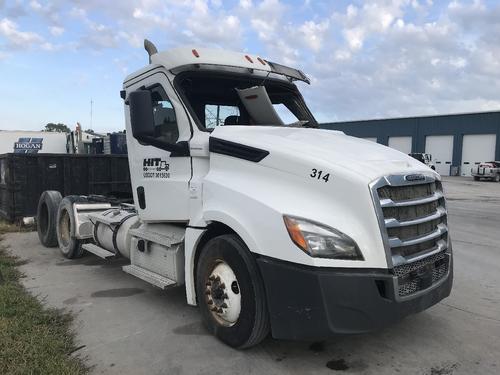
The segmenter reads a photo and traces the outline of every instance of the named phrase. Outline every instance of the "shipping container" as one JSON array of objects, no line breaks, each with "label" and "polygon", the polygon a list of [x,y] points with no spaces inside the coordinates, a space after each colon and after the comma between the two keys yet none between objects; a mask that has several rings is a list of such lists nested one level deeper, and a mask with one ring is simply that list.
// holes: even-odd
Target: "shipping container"
[{"label": "shipping container", "polygon": [[80,195],[96,194],[128,199],[132,198],[128,160],[127,155],[43,154],[18,154],[11,153],[0,155],[0,216],[10,221],[14,221],[23,217],[36,215],[37,205],[40,194],[46,190],[57,190],[64,196],[73,194]]}]

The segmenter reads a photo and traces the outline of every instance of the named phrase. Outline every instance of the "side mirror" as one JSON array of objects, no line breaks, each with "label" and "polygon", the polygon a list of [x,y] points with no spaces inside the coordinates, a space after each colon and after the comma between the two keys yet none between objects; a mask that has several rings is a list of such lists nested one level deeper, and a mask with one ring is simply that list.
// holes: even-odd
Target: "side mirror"
[{"label": "side mirror", "polygon": [[154,136],[154,122],[151,92],[147,90],[137,90],[129,93],[128,101],[130,112],[130,118],[133,137],[140,140],[145,138]]}]

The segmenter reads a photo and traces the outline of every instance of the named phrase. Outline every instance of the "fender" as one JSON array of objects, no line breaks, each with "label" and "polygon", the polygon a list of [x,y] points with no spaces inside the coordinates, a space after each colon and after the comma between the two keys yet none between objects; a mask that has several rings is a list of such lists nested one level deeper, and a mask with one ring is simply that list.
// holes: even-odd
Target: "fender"
[{"label": "fender", "polygon": [[[188,227],[186,231],[185,240],[185,277],[186,297],[188,305],[197,306],[195,278],[195,270],[196,266],[195,262],[196,254],[200,240],[207,230],[206,228],[192,227]],[[208,223],[217,222],[225,225],[232,229],[243,241],[250,250],[252,252],[257,252],[256,244],[251,235],[239,222],[236,218],[225,212],[219,211],[207,211],[204,215],[204,222]]]}]

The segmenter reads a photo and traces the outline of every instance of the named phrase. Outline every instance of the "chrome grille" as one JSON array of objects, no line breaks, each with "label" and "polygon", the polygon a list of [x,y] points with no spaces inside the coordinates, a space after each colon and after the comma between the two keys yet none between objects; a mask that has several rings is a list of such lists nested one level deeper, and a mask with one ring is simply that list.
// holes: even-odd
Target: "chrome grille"
[{"label": "chrome grille", "polygon": [[424,176],[416,181],[407,181],[404,176],[395,175],[385,177],[371,184],[372,194],[378,215],[382,233],[389,258],[391,258],[398,284],[397,290],[400,297],[408,296],[428,287],[437,282],[448,272],[448,257],[446,256],[448,241],[447,214],[441,182],[430,176]]},{"label": "chrome grille", "polygon": [[[394,272],[398,279],[398,292],[399,296],[404,297],[425,289],[443,278],[447,274],[449,265],[449,260],[445,250],[439,253],[415,262],[401,265],[394,268]],[[428,278],[427,285],[423,276],[427,273]]]}]

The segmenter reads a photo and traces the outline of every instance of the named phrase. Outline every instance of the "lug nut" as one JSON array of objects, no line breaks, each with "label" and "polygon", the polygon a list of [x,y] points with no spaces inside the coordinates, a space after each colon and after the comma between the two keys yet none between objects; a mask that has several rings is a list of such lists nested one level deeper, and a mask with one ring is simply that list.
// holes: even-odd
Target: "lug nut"
[{"label": "lug nut", "polygon": [[213,300],[208,300],[207,303],[208,305],[212,305],[213,304]]},{"label": "lug nut", "polygon": [[224,295],[221,297],[224,299],[228,299],[228,296],[225,292]]},{"label": "lug nut", "polygon": [[225,303],[222,303],[221,306],[221,308],[226,308],[229,306]]}]

